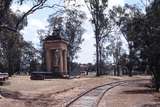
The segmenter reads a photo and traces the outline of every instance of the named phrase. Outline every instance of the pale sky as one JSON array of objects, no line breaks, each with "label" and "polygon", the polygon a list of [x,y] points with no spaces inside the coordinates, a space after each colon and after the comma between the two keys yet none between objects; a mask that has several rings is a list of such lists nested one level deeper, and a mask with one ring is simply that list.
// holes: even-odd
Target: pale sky
[{"label": "pale sky", "polygon": [[[25,29],[21,31],[25,40],[30,41],[32,41],[35,45],[37,48],[39,44],[39,37],[37,33],[37,30],[42,29],[47,29],[48,21],[47,23],[48,16],[55,12],[55,9],[42,9],[44,10],[39,10],[32,14],[28,16],[28,26],[24,28]],[[94,52],[95,54],[95,47],[93,46],[95,42],[93,28],[92,30],[92,26],[89,21],[90,16],[88,11],[86,7],[82,7],[81,10],[84,10],[87,14],[88,20],[85,21],[83,25],[83,26],[86,30],[87,31],[83,34],[83,38],[86,40],[82,43],[81,48],[82,48],[78,54],[79,58],[74,61],[81,63],[93,63],[95,59]],[[132,5],[133,1],[135,4],[137,0],[109,0],[109,8],[110,8],[115,5],[119,5],[123,6],[125,2],[126,3],[131,3]],[[27,11],[31,6],[31,4],[27,3],[26,3],[21,6],[13,5],[12,4],[12,9],[14,12],[18,9],[22,11]],[[78,2],[79,3],[85,5],[83,0],[77,0]],[[51,4],[52,0],[49,0],[48,3]],[[58,0],[62,2],[64,0]],[[61,3],[57,2],[60,4],[63,4]]]}]

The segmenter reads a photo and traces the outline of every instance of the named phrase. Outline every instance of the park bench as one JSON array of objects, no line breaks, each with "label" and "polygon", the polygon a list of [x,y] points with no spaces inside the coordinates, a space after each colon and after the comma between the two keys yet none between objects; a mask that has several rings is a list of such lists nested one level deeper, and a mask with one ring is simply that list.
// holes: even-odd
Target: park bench
[{"label": "park bench", "polygon": [[0,82],[1,86],[7,79],[8,81],[9,76],[8,73],[1,73],[0,71]]},{"label": "park bench", "polygon": [[1,73],[0,71],[0,81],[4,81],[8,79],[9,77],[8,73]]},{"label": "park bench", "polygon": [[40,80],[49,79],[53,78],[53,73],[51,72],[32,72],[30,78],[32,80]]}]

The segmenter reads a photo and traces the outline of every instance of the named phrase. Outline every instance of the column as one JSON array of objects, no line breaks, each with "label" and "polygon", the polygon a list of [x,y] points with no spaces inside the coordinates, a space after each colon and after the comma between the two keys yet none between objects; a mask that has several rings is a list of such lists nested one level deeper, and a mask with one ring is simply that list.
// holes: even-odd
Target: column
[{"label": "column", "polygon": [[46,49],[46,58],[47,70],[48,71],[50,72],[51,70],[51,54],[49,49]]},{"label": "column", "polygon": [[64,55],[63,53],[63,58],[64,60],[63,59],[64,63],[64,71],[66,75],[67,73],[67,51],[65,50],[63,51]]},{"label": "column", "polygon": [[60,72],[63,73],[63,54],[62,49],[59,50],[60,54],[60,65],[59,63]]}]

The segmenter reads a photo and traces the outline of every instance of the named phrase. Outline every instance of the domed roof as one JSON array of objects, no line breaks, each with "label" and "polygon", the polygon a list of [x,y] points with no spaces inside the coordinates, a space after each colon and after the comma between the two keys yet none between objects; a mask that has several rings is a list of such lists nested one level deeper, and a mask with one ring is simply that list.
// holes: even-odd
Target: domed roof
[{"label": "domed roof", "polygon": [[57,29],[55,29],[52,34],[52,35],[47,36],[45,39],[45,41],[50,40],[63,40],[67,41],[66,37],[64,32]]}]

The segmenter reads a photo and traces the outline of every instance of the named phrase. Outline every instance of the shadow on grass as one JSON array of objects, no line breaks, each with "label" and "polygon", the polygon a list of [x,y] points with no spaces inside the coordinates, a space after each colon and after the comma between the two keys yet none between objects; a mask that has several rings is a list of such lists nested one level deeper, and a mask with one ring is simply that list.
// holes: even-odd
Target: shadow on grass
[{"label": "shadow on grass", "polygon": [[156,103],[158,104],[145,104],[141,107],[160,107],[160,103]]},{"label": "shadow on grass", "polygon": [[8,81],[2,81],[4,82],[0,82],[0,86],[6,86],[10,85],[10,82]]},{"label": "shadow on grass", "polygon": [[133,90],[124,91],[121,93],[128,94],[152,94],[154,91],[151,89],[135,89]]},{"label": "shadow on grass", "polygon": [[37,107],[47,107],[52,104],[55,105],[58,103],[59,103],[54,97],[50,97],[53,95],[49,93],[47,94],[40,94],[35,96],[31,95],[27,96],[20,93],[20,92],[5,90],[1,89],[3,90],[0,90],[1,97],[2,96],[6,98],[18,100],[24,102],[24,104],[28,107],[34,107],[38,105],[40,105]]},{"label": "shadow on grass", "polygon": [[1,89],[0,92],[1,96],[5,97],[5,98],[18,99],[23,95],[19,92],[6,90],[7,89]]},{"label": "shadow on grass", "polygon": [[[160,97],[157,97],[153,100],[156,102],[160,102]],[[160,107],[160,106],[159,105],[159,107]]]},{"label": "shadow on grass", "polygon": [[66,89],[56,92],[52,93],[46,93],[48,92],[44,93],[35,95],[29,94],[31,95],[24,95],[21,93],[16,91],[12,91],[4,89],[0,89],[0,95],[6,98],[13,99],[17,100],[22,101],[25,103],[26,107],[47,107],[51,105],[52,105],[51,107],[54,107],[54,105],[58,105],[56,104],[60,103],[60,101],[56,99],[55,99],[54,95],[55,96],[58,94],[66,92],[71,90],[75,88],[73,87]]}]

